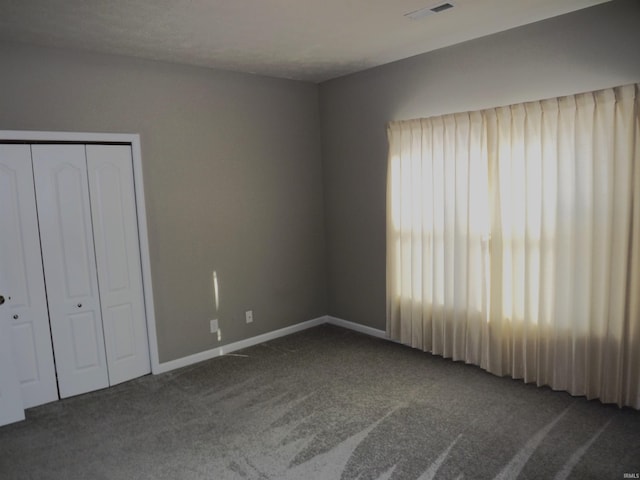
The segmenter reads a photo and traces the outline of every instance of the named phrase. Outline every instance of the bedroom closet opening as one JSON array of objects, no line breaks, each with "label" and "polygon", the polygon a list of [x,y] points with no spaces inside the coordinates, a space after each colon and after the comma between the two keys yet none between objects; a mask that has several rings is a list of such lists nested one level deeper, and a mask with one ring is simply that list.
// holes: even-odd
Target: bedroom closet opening
[{"label": "bedroom closet opening", "polygon": [[151,372],[140,240],[131,144],[68,143],[1,143],[0,149],[0,273],[4,302],[0,311],[12,352],[14,376],[17,378],[23,409],[114,385]]}]

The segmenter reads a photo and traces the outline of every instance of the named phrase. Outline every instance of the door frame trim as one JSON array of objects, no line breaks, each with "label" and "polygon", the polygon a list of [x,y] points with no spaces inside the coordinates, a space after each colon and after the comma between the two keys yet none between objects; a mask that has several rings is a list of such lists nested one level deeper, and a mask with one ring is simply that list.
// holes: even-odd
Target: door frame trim
[{"label": "door frame trim", "polygon": [[147,222],[147,213],[145,201],[140,134],[114,133],[65,132],[0,130],[0,141],[32,143],[37,142],[66,142],[82,144],[93,143],[117,143],[130,144],[132,153],[134,184],[141,264],[147,331],[152,374],[160,373],[157,335],[153,294]]}]

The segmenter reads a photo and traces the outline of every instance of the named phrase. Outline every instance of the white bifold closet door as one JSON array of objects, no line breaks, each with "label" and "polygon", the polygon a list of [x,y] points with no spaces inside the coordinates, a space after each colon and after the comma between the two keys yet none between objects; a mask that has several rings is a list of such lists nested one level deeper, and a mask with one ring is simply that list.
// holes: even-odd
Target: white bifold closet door
[{"label": "white bifold closet door", "polygon": [[62,398],[106,387],[109,383],[105,351],[92,229],[85,150],[84,145],[33,145],[32,150],[35,185],[40,225],[42,253],[52,336],[55,354],[59,389]]},{"label": "white bifold closet door", "polygon": [[93,228],[102,316],[110,384],[113,385],[150,373],[150,363],[143,294],[139,240],[137,222],[134,184],[130,146],[117,145],[87,145],[86,150]]},{"label": "white bifold closet door", "polygon": [[6,297],[1,293],[7,291],[6,284],[1,270],[0,272],[0,426],[22,420],[25,418],[20,391],[20,387],[16,372],[11,341],[11,333],[8,321],[8,306]]},{"label": "white bifold closet door", "polygon": [[0,272],[7,283],[0,292],[5,298],[2,314],[10,328],[11,340],[15,359],[14,364],[20,387],[24,409],[58,399],[42,265],[30,145],[0,144],[0,218],[2,222],[0,230]]},{"label": "white bifold closet door", "polygon": [[116,384],[150,372],[146,326],[142,293],[139,250],[131,162],[130,146],[121,145],[32,145],[32,154],[42,253],[52,338],[60,396],[64,398]]}]

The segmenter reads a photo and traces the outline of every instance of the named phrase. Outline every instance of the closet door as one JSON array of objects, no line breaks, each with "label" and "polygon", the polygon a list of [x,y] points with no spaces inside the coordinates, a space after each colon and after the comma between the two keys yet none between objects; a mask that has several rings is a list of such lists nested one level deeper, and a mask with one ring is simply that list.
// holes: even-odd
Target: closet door
[{"label": "closet door", "polygon": [[92,230],[85,152],[85,145],[32,145],[32,153],[37,204],[39,217],[44,270],[59,389],[62,398],[106,387],[109,383],[105,352]]},{"label": "closet door", "polygon": [[0,380],[0,426],[25,419],[20,390],[14,362],[10,328],[8,321],[9,315],[7,301],[7,286],[4,280],[3,272],[0,270]]},{"label": "closet door", "polygon": [[123,145],[87,145],[86,149],[94,238],[105,341],[110,384],[113,385],[150,373],[150,365],[141,273],[141,266],[135,202],[131,148]]},{"label": "closet door", "polygon": [[10,328],[17,374],[20,385],[24,407],[28,408],[58,399],[45,290],[44,284],[35,198],[30,145],[0,145],[0,216],[2,223],[0,230],[0,269],[4,274],[8,285],[4,293],[6,300],[4,311]]}]

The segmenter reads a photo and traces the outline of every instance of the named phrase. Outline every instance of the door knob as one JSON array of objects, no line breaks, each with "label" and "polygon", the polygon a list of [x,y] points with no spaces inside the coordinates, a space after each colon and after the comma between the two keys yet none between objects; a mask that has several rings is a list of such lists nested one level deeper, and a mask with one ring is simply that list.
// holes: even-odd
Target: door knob
[{"label": "door knob", "polygon": [[5,297],[1,295],[0,296],[0,305],[4,304],[5,302]]}]

